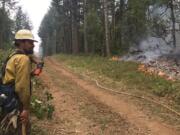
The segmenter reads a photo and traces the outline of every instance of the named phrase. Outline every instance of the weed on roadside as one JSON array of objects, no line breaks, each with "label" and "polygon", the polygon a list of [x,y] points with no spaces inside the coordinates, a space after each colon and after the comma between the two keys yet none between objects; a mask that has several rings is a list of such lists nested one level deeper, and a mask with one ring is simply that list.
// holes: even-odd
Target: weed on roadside
[{"label": "weed on roadside", "polygon": [[[34,77],[33,82],[33,95],[31,101],[31,108],[33,120],[32,123],[32,135],[48,135],[48,131],[44,131],[47,129],[43,129],[41,126],[41,125],[43,122],[47,122],[51,120],[53,118],[53,114],[55,110],[54,107],[54,105],[52,103],[53,98],[51,93],[48,92],[48,88],[45,87],[42,83],[40,79],[35,79]],[[41,124],[37,124],[40,122]]]}]

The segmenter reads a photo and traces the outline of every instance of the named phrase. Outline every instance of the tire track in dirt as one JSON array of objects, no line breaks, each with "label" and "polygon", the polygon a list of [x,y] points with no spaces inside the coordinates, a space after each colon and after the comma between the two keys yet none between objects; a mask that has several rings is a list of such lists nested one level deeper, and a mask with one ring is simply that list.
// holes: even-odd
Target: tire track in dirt
[{"label": "tire track in dirt", "polygon": [[[68,94],[68,93],[63,91],[61,88],[56,85],[57,81],[55,82],[50,76],[55,74],[50,74],[47,72],[46,72],[42,74],[41,78],[49,89],[49,90],[52,94],[53,98],[53,103],[55,106],[55,113],[53,119],[53,121],[51,121],[51,128],[53,128],[55,129],[48,134],[53,135],[66,135],[70,134],[75,135],[84,135],[93,133],[94,132],[99,132],[97,131],[96,131],[96,127],[92,130],[94,130],[93,132],[89,131],[89,127],[93,125],[95,125],[89,121],[85,118],[81,117],[81,115],[78,110],[78,106],[76,104],[72,99],[73,99],[72,95]],[[58,83],[62,83],[62,80],[61,82]]]},{"label": "tire track in dirt", "polygon": [[[116,96],[109,93],[105,92],[93,85],[89,83],[88,82],[78,78],[77,76],[70,72],[66,70],[55,60],[51,58],[48,58],[46,61],[47,66],[55,71],[57,79],[59,75],[60,76],[64,76],[65,78],[69,78],[71,81],[75,83],[90,95],[103,104],[107,105],[110,108],[115,112],[125,119],[130,123],[137,126],[140,132],[139,133],[139,134],[143,132],[145,133],[143,134],[162,135],[179,135],[179,133],[169,126],[168,126],[157,121],[153,121],[153,120],[148,118],[144,113],[140,111],[132,104],[130,104],[120,99]],[[59,93],[52,94],[56,96],[57,95],[61,93]],[[57,98],[58,100],[58,96],[54,98],[56,99]]]},{"label": "tire track in dirt", "polygon": [[[70,79],[53,69],[54,68],[47,67],[41,77],[44,81],[44,85],[46,84],[52,94],[54,98],[55,112],[55,119],[51,123],[53,124],[50,126],[57,130],[53,134],[60,134],[89,135],[149,135],[141,131],[137,128],[129,123],[118,114],[111,111],[111,108],[103,104],[102,104],[84,90],[79,87]],[[50,135],[52,135],[52,131],[51,131]]]}]

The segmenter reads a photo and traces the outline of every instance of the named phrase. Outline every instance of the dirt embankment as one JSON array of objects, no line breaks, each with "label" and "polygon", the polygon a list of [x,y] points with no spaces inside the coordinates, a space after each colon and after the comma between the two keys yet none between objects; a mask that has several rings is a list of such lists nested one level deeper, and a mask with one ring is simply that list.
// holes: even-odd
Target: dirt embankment
[{"label": "dirt embankment", "polygon": [[49,128],[49,134],[52,135],[70,134],[83,135],[179,135],[179,133],[172,127],[164,124],[152,118],[151,119],[147,116],[132,103],[127,101],[123,100],[120,95],[116,95],[102,90],[90,82],[81,78],[80,77],[64,68],[62,65],[52,58],[48,58],[46,61],[46,67],[44,72],[41,78],[45,81],[44,82],[48,87],[54,98],[53,102],[55,106],[55,115],[53,120],[48,124],[43,126]]}]

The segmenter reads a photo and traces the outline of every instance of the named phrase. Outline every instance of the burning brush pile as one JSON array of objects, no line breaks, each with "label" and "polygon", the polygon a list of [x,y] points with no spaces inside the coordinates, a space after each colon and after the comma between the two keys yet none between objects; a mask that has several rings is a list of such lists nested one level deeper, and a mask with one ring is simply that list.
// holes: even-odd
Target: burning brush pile
[{"label": "burning brush pile", "polygon": [[123,57],[121,60],[126,61],[133,61],[141,63],[139,67],[139,71],[141,71],[151,75],[157,75],[162,77],[168,80],[174,81],[176,80],[180,80],[180,46],[176,48],[175,52],[172,47],[173,46],[168,45],[163,39],[160,38],[150,37],[140,43],[140,45],[134,48],[131,48],[129,54]]},{"label": "burning brush pile", "polygon": [[163,56],[158,59],[154,61],[153,61],[148,62],[150,63],[140,64],[138,70],[147,74],[152,75],[157,75],[170,81],[175,81],[180,80],[180,67],[178,63],[178,61],[176,61],[176,59],[171,58]]}]

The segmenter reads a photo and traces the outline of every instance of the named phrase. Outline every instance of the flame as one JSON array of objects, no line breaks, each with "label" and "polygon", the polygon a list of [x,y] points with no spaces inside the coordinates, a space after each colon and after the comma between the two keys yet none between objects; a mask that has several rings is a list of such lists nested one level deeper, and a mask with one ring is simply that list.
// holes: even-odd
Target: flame
[{"label": "flame", "polygon": [[139,71],[149,75],[156,75],[169,81],[176,81],[172,76],[168,76],[165,72],[161,71],[147,65],[141,64],[140,64],[138,68],[138,72]]},{"label": "flame", "polygon": [[117,56],[114,56],[109,60],[114,61],[119,61],[121,59]]}]

